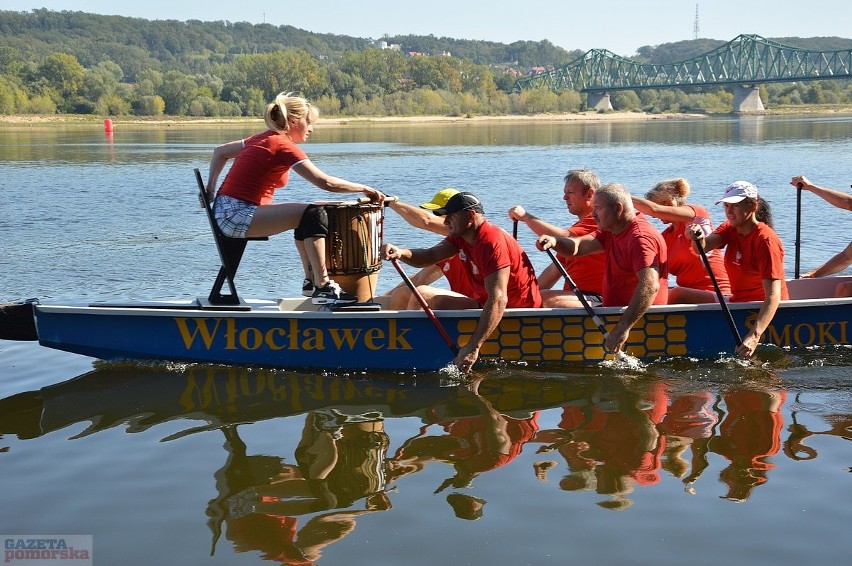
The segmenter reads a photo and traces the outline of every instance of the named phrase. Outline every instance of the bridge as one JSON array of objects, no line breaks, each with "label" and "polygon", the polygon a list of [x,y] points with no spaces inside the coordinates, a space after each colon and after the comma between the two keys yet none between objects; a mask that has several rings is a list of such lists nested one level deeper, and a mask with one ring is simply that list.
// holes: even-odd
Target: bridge
[{"label": "bridge", "polygon": [[666,64],[642,63],[599,48],[590,50],[581,57],[559,68],[517,81],[514,91],[546,87],[554,91],[572,90],[589,93],[588,107],[598,110],[611,110],[609,91],[647,89],[712,87],[730,85],[734,87],[734,112],[756,112],[764,109],[757,90],[760,83],[785,82],[852,78],[852,50],[821,52],[787,46],[756,35],[743,34],[715,49],[689,60]]}]

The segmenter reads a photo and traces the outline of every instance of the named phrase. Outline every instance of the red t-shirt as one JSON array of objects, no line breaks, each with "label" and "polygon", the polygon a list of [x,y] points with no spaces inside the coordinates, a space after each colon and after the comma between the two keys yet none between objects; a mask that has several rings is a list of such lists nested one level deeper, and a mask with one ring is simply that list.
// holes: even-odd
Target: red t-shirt
[{"label": "red t-shirt", "polygon": [[469,277],[464,264],[457,254],[448,259],[440,261],[436,264],[441,270],[444,276],[448,281],[451,290],[455,292],[469,297],[473,297],[477,296],[479,292],[474,284]]},{"label": "red t-shirt", "polygon": [[772,228],[761,222],[746,236],[741,236],[729,222],[725,220],[713,233],[720,235],[725,246],[724,262],[730,281],[732,294],[730,302],[764,301],[765,297],[763,279],[779,279],[781,283],[781,300],[789,299],[784,270],[784,250],[780,239]]},{"label": "red t-shirt", "polygon": [[582,453],[586,457],[594,457],[602,465],[609,465],[611,470],[620,470],[624,476],[632,477],[638,484],[647,485],[658,483],[662,455],[665,450],[665,437],[658,437],[652,444],[653,433],[665,416],[669,398],[663,385],[653,388],[640,398],[633,399],[628,396],[621,401],[628,401],[634,411],[617,411],[607,410],[595,404],[591,406],[565,406],[558,428],[571,432],[576,441],[588,443],[589,448]]},{"label": "red t-shirt", "polygon": [[[668,267],[669,273],[676,276],[677,285],[682,287],[715,292],[712,281],[700,256],[695,250],[692,242],[686,233],[689,223],[672,223],[662,231],[662,235],[667,247]],[[723,295],[731,295],[730,284],[721,254],[718,250],[712,250],[706,254],[720,289]],[[712,233],[712,225],[708,211],[702,207],[694,205],[688,205],[695,211],[695,217],[693,223],[701,226],[706,236]]]},{"label": "red t-shirt", "polygon": [[484,282],[486,277],[505,267],[510,267],[510,272],[507,292],[508,296],[507,308],[521,308],[540,307],[542,303],[539,287],[532,264],[527,255],[521,247],[508,233],[484,220],[477,233],[476,241],[470,245],[460,236],[448,236],[445,240],[460,251],[459,255],[471,282],[477,291],[476,295],[466,295],[480,302],[480,306],[484,305],[488,297]]},{"label": "red t-shirt", "polygon": [[469,472],[483,472],[498,468],[511,461],[519,455],[524,445],[534,437],[539,428],[537,420],[540,413],[536,412],[528,418],[519,419],[503,416],[506,426],[505,431],[511,442],[509,453],[497,453],[489,445],[487,438],[493,431],[494,424],[491,419],[484,416],[463,417],[444,425],[444,429],[452,436],[463,440],[460,447],[447,455],[449,459],[455,462],[457,466]]},{"label": "red t-shirt", "polygon": [[746,499],[753,488],[767,481],[766,473],[775,467],[771,458],[782,448],[781,436],[783,431],[784,419],[780,409],[786,400],[786,392],[782,390],[772,393],[750,390],[733,390],[725,393],[724,402],[728,412],[720,425],[718,438],[714,438],[714,451],[723,456],[731,462],[730,466],[720,472],[719,478],[729,486],[729,498]]},{"label": "red t-shirt", "polygon": [[659,231],[649,223],[644,215],[637,213],[634,219],[618,234],[600,230],[595,233],[595,237],[604,246],[605,266],[602,297],[604,306],[625,306],[629,304],[638,283],[636,272],[642,268],[655,267],[659,274],[660,286],[653,304],[667,304],[668,288],[667,277],[668,273],[666,245]]},{"label": "red t-shirt", "polygon": [[[605,259],[604,254],[590,254],[592,255],[566,257],[558,254],[557,257],[580,290],[589,293],[602,294],[605,265]],[[568,229],[572,237],[580,237],[596,231],[598,227],[592,215],[588,215],[579,220]],[[566,280],[562,289],[568,291],[572,289]]]},{"label": "red t-shirt", "polygon": [[286,186],[289,176],[289,171],[292,166],[308,158],[304,151],[282,134],[271,130],[249,137],[243,141],[244,149],[237,155],[218,193],[258,205],[271,204],[275,188]]}]

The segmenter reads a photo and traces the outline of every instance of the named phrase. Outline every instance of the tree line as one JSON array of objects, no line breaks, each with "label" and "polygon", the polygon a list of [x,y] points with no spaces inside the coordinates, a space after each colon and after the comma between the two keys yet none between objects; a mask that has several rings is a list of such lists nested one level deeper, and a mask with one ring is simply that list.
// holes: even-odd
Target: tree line
[{"label": "tree line", "polygon": [[[381,49],[368,39],[308,32],[289,26],[225,22],[163,21],[40,9],[29,12],[0,11],[0,114],[77,114],[159,116],[260,116],[268,101],[282,90],[298,92],[315,102],[325,116],[494,115],[584,111],[585,95],[574,91],[556,93],[543,89],[512,93],[515,81],[533,67],[556,68],[582,55],[581,50],[567,51],[547,41],[503,43],[424,36],[387,36],[381,39],[394,48]],[[675,89],[614,92],[614,109],[654,112],[730,112],[732,95],[726,88],[692,92]],[[852,81],[824,81],[793,84],[770,84],[760,89],[765,104],[852,104]],[[696,40],[640,48],[634,58],[649,61],[685,59],[718,46],[713,40]],[[809,49],[842,49],[852,41],[836,38],[794,39]]]}]

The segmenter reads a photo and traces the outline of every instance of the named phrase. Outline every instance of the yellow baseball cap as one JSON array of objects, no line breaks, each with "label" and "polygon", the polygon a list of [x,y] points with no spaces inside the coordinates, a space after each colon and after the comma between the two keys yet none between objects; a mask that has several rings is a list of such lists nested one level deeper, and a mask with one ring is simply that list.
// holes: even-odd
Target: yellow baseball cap
[{"label": "yellow baseball cap", "polygon": [[436,193],[430,202],[419,205],[421,208],[429,210],[437,210],[445,207],[449,199],[460,192],[460,191],[454,188],[445,188]]}]

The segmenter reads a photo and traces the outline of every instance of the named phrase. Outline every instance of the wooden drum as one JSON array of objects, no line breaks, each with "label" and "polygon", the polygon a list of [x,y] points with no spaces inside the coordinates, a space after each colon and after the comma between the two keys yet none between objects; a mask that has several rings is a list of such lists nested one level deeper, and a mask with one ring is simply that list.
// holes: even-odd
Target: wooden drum
[{"label": "wooden drum", "polygon": [[329,227],[329,234],[326,240],[326,264],[329,276],[333,279],[346,291],[357,296],[360,303],[369,301],[374,297],[381,263],[380,250],[382,243],[382,207],[375,203],[351,202],[328,202],[322,203],[328,215]]}]

